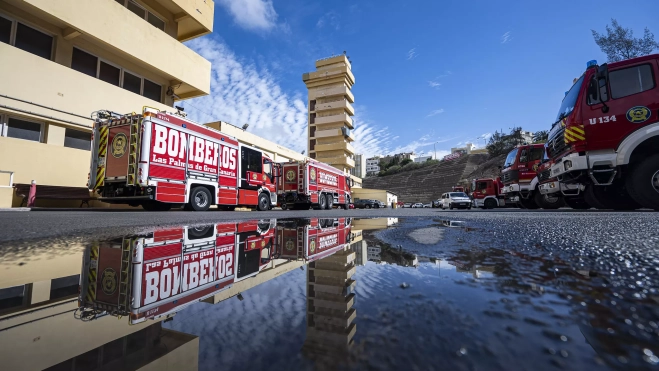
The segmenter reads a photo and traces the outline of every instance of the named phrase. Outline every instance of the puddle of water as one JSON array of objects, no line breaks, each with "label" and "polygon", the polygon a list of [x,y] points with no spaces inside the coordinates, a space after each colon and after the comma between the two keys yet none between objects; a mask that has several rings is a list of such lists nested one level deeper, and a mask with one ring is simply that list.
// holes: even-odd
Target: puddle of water
[{"label": "puddle of water", "polygon": [[657,306],[652,301],[619,297],[602,273],[572,269],[569,263],[548,255],[534,256],[496,246],[480,228],[460,221],[438,221],[414,219],[309,219],[271,219],[158,229],[91,243],[71,242],[63,249],[44,248],[3,259],[0,265],[0,361],[4,369],[137,369],[158,364],[174,369],[367,369],[521,369],[643,369],[657,362]]}]

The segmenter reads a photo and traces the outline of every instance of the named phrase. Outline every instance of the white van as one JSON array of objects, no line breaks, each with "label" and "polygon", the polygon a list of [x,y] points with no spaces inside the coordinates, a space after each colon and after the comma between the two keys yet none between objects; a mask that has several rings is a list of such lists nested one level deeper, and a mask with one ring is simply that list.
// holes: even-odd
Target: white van
[{"label": "white van", "polygon": [[471,200],[466,193],[462,192],[448,192],[441,195],[440,206],[443,209],[450,208],[448,209],[458,208],[471,209],[472,204]]}]

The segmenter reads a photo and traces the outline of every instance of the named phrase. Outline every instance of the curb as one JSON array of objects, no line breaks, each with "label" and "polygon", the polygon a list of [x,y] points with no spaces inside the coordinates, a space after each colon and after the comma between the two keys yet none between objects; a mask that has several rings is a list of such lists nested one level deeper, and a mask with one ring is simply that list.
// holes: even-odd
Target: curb
[{"label": "curb", "polygon": [[6,211],[13,212],[30,211],[31,211],[31,208],[23,207],[20,207],[16,208],[0,208],[0,212],[4,212]]}]

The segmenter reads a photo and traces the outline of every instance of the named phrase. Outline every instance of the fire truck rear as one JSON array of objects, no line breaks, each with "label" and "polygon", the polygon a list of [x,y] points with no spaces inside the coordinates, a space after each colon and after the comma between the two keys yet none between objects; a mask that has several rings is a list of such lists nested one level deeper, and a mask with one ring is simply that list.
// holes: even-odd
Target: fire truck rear
[{"label": "fire truck rear", "polygon": [[147,210],[167,210],[174,206],[183,206],[189,210],[204,211],[214,204],[221,208],[230,209],[240,206],[255,206],[260,210],[269,210],[277,201],[276,182],[279,166],[275,164],[260,150],[241,144],[234,138],[185,118],[180,110],[176,115],[145,107],[142,114],[119,115],[105,110],[93,113],[95,120],[91,159],[89,188],[100,195],[100,200],[108,203],[141,206]]},{"label": "fire truck rear", "polygon": [[314,261],[333,254],[339,250],[348,246],[352,240],[352,235],[351,231],[352,223],[352,218],[313,218],[291,221],[280,221],[277,226],[277,256],[283,259],[288,259],[293,260],[302,259],[308,262]]},{"label": "fire truck rear", "polygon": [[531,144],[529,145],[521,145],[512,150],[507,156],[503,166],[501,178],[504,185],[502,192],[505,196],[506,202],[512,204],[516,203],[520,207],[530,209],[536,209],[539,207],[546,209],[556,209],[564,205],[562,198],[542,194],[538,190],[538,183],[537,170],[545,156],[545,144]]},{"label": "fire truck rear", "polygon": [[551,177],[565,184],[581,184],[585,186],[584,199],[591,206],[604,209],[635,209],[643,207],[659,210],[659,95],[656,78],[659,74],[659,55],[655,54],[607,64],[599,65],[594,60],[589,62],[583,75],[575,81],[571,89],[566,93],[549,135],[548,152],[554,163],[551,169]]},{"label": "fire truck rear", "polygon": [[197,227],[183,227],[156,231],[144,236],[127,236],[118,240],[95,243],[85,251],[80,284],[79,307],[88,314],[99,315],[104,313],[116,316],[128,316],[132,325],[146,320],[172,316],[186,306],[204,299],[230,287],[234,283],[256,275],[275,257],[275,233],[276,219],[254,221],[222,223]]},{"label": "fire truck rear", "polygon": [[336,205],[348,210],[351,199],[351,187],[353,183],[351,178],[340,170],[329,165],[309,159],[304,161],[293,161],[281,164],[282,170],[278,188],[280,193],[279,198],[282,209],[308,209],[312,207],[316,209],[331,209]]}]

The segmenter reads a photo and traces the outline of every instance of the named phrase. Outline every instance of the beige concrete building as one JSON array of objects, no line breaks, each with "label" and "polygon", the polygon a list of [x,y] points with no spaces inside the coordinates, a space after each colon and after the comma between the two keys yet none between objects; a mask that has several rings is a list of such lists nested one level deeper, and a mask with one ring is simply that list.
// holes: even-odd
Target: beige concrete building
[{"label": "beige concrete building", "polygon": [[175,101],[209,94],[211,64],[181,42],[210,33],[213,29],[214,1],[207,0],[0,0],[0,78],[3,82],[0,86],[0,172],[0,189],[0,208],[12,205],[12,189],[8,187],[11,174],[15,183],[29,183],[34,179],[39,184],[80,187],[86,187],[90,157],[91,113],[103,109],[121,113],[140,111],[144,105],[171,111]]},{"label": "beige concrete building", "polygon": [[309,113],[308,124],[308,145],[307,152],[311,158],[327,163],[347,173],[355,166],[354,156],[355,150],[351,144],[354,140],[352,134],[354,109],[351,104],[355,102],[351,89],[355,80],[351,70],[351,64],[346,55],[341,55],[315,61],[316,71],[303,74],[303,79],[308,89],[308,107]]}]

